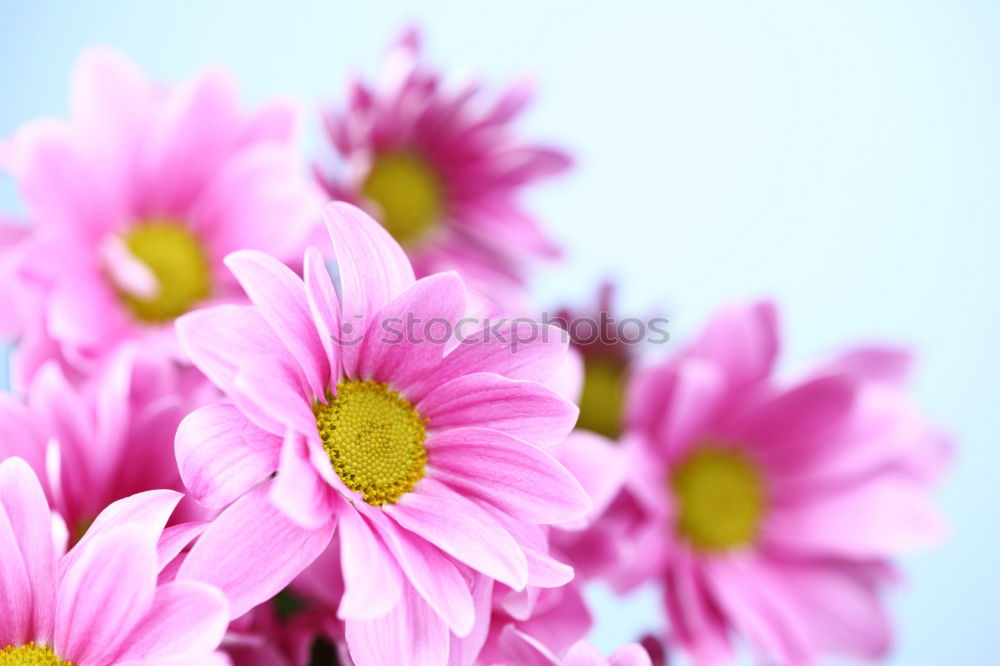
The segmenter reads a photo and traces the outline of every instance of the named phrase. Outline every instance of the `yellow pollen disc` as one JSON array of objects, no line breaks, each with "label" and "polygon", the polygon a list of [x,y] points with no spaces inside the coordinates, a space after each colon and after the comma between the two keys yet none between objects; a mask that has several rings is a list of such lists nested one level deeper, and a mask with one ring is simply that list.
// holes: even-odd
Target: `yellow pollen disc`
[{"label": "yellow pollen disc", "polygon": [[701,551],[722,551],[748,546],[756,539],[765,507],[765,491],[763,479],[757,464],[739,450],[717,446],[706,446],[692,452],[675,471],[670,482],[677,502],[677,533]]},{"label": "yellow pollen disc", "polygon": [[326,402],[317,402],[313,408],[320,437],[336,472],[347,487],[362,494],[367,503],[376,506],[394,502],[411,490],[424,475],[427,459],[425,446],[426,423],[408,401],[383,383],[348,379],[336,387],[336,396],[328,395]]},{"label": "yellow pollen disc", "polygon": [[580,414],[577,427],[592,431],[613,439],[617,438],[620,433],[621,412],[624,399],[625,385],[624,371],[625,364],[613,358],[594,357],[585,361],[583,386],[579,402]]},{"label": "yellow pollen disc", "polygon": [[188,228],[177,222],[164,219],[150,219],[142,222],[128,231],[123,237],[124,244],[134,258],[146,266],[155,277],[159,291],[151,297],[140,297],[123,291],[119,292],[120,297],[136,319],[151,323],[167,322],[189,311],[195,305],[209,296],[211,291],[211,272],[209,258],[202,243]]},{"label": "yellow pollen disc", "polygon": [[402,245],[407,246],[420,241],[439,221],[442,213],[444,197],[441,185],[436,174],[426,162],[411,152],[390,152],[377,157],[361,188],[362,194],[381,208],[381,221],[393,237]]},{"label": "yellow pollen disc", "polygon": [[71,662],[58,658],[52,649],[47,646],[40,646],[32,642],[19,646],[8,646],[0,650],[0,666],[72,666]]}]

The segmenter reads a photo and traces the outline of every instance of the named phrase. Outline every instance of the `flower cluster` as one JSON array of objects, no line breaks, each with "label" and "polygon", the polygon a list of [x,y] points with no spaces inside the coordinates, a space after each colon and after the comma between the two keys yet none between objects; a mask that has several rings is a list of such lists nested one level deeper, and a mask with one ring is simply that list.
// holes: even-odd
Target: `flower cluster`
[{"label": "flower cluster", "polygon": [[[948,462],[950,445],[905,396],[909,354],[888,346],[859,346],[789,380],[776,374],[779,338],[776,306],[765,301],[724,310],[679,352],[645,355],[610,322],[611,286],[601,288],[594,337],[516,316],[532,305],[526,273],[540,259],[558,259],[558,247],[520,201],[526,186],[571,165],[563,151],[522,141],[513,121],[531,98],[522,82],[491,98],[476,82],[454,86],[421,59],[418,34],[411,29],[390,50],[379,85],[351,82],[343,105],[324,113],[334,161],[310,164],[295,140],[299,105],[277,101],[246,112],[227,73],[215,69],[174,85],[151,81],[131,62],[108,49],[84,52],[73,75],[69,120],[32,120],[1,145],[0,162],[23,197],[25,219],[0,221],[0,335],[15,345],[11,394],[0,395],[0,666],[276,665],[281,666],[663,666],[675,651],[706,664],[726,663],[744,643],[764,662],[802,666],[830,654],[879,659],[892,641],[884,593],[898,582],[897,556],[940,540],[946,528],[928,492]],[[598,579],[623,592],[649,584],[663,587],[663,631],[605,657],[585,640],[594,622],[585,587]],[[401,335],[385,336],[388,322],[421,322]]]}]

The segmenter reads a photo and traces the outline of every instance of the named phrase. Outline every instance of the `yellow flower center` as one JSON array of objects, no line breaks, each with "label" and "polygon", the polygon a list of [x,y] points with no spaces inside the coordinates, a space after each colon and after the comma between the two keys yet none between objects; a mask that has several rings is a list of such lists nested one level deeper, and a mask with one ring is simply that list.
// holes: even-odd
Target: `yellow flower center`
[{"label": "yellow flower center", "polygon": [[595,357],[586,360],[584,370],[584,381],[579,403],[580,414],[577,426],[613,439],[617,438],[620,433],[621,412],[625,394],[625,364],[613,358]]},{"label": "yellow flower center", "polygon": [[71,662],[58,658],[51,647],[37,645],[32,642],[19,646],[8,646],[0,650],[0,666],[72,666]]},{"label": "yellow flower center", "polygon": [[317,402],[313,408],[320,437],[336,472],[347,487],[362,494],[366,502],[375,506],[394,502],[411,490],[424,475],[427,459],[425,445],[426,423],[408,401],[383,383],[357,380],[345,380],[336,387],[336,397],[328,394],[326,402]]},{"label": "yellow flower center", "polygon": [[765,507],[765,489],[762,475],[756,463],[739,450],[718,446],[705,446],[691,453],[675,471],[670,482],[677,502],[677,532],[697,549],[704,551],[723,551],[750,545],[756,539]]},{"label": "yellow flower center", "polygon": [[410,152],[391,152],[380,156],[376,159],[361,188],[362,194],[381,208],[381,221],[393,237],[403,246],[412,245],[420,241],[437,225],[442,213],[444,196],[441,185],[436,174],[424,160]]},{"label": "yellow flower center", "polygon": [[144,322],[157,323],[167,322],[189,311],[195,305],[209,296],[211,291],[211,274],[209,258],[201,241],[185,226],[175,221],[163,219],[151,219],[143,222],[129,230],[122,238],[129,253],[150,271],[157,283],[155,293],[148,296],[140,296],[119,289],[120,297],[136,319]]}]

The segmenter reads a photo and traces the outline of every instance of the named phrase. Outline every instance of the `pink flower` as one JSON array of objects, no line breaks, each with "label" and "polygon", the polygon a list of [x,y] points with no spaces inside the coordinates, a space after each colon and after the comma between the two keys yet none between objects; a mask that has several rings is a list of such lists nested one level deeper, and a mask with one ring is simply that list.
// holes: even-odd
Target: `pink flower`
[{"label": "pink flower", "polygon": [[182,373],[170,360],[161,357],[141,358],[135,346],[127,346],[118,351],[95,376],[75,387],[67,380],[55,362],[48,362],[33,376],[23,403],[8,394],[0,394],[0,460],[17,455],[27,461],[41,480],[52,507],[65,521],[75,542],[97,515],[112,502],[145,490],[182,488],[173,452],[174,434],[182,418],[196,407],[218,396],[192,369]]},{"label": "pink flower", "polygon": [[[294,144],[294,113],[289,104],[272,104],[248,116],[240,112],[232,82],[222,70],[211,70],[172,88],[151,82],[131,63],[107,50],[89,50],[79,58],[70,88],[71,118],[67,121],[43,120],[27,124],[14,135],[5,160],[26,204],[33,227],[17,273],[17,291],[34,293],[32,312],[21,314],[25,331],[17,364],[22,382],[45,360],[54,357],[86,372],[124,340],[138,339],[172,351],[175,347],[172,323],[176,316],[204,304],[241,298],[240,291],[222,264],[222,258],[236,249],[264,248],[283,259],[300,256],[315,216],[316,191],[298,160]],[[0,311],[0,322],[10,315]]]},{"label": "pink flower", "polygon": [[330,139],[341,160],[339,172],[318,175],[333,198],[361,204],[380,220],[411,257],[418,277],[449,269],[458,269],[474,288],[503,304],[518,301],[530,260],[556,257],[558,252],[534,217],[524,210],[518,198],[522,189],[533,181],[565,171],[571,162],[567,155],[555,149],[524,143],[513,130],[512,121],[528,104],[533,93],[528,82],[516,83],[494,100],[485,100],[477,82],[449,88],[442,76],[420,62],[420,36],[414,29],[405,32],[387,55],[382,79],[375,88],[358,79],[351,84],[346,108],[328,113],[327,127]]},{"label": "pink flower", "polygon": [[730,634],[746,638],[763,660],[808,665],[827,653],[877,659],[890,644],[890,622],[880,598],[887,583],[894,581],[893,558],[939,541],[944,533],[943,521],[928,496],[929,487],[946,465],[950,447],[909,402],[902,391],[909,357],[888,347],[851,350],[795,382],[780,382],[772,375],[779,346],[774,306],[763,303],[722,312],[690,348],[668,361],[639,373],[629,386],[627,426],[633,460],[627,493],[609,509],[604,536],[626,541],[616,580],[623,588],[654,579],[662,581],[674,639],[701,663],[719,663],[731,657]]},{"label": "pink flower", "polygon": [[[226,261],[254,304],[221,306],[188,314],[177,321],[181,342],[191,359],[233,402],[199,409],[181,422],[176,441],[179,469],[190,494],[210,507],[228,506],[200,538],[181,567],[179,577],[211,581],[227,594],[237,616],[279,591],[325,549],[337,525],[345,591],[338,607],[353,660],[361,666],[403,662],[416,665],[447,663],[451,638],[469,635],[478,615],[487,613],[494,579],[516,590],[566,584],[573,570],[547,556],[543,525],[573,520],[586,513],[589,503],[581,484],[543,448],[562,441],[576,420],[577,408],[540,383],[561,366],[567,346],[556,329],[531,325],[519,329],[516,345],[509,330],[463,331],[461,342],[440,332],[457,332],[466,307],[466,289],[456,273],[437,274],[417,281],[402,249],[379,224],[351,206],[335,203],[326,210],[342,284],[339,298],[318,249],[306,252],[304,280],[268,255],[249,251],[232,254]],[[424,322],[403,335],[387,326],[409,320]]]},{"label": "pink flower", "polygon": [[560,659],[532,637],[511,627],[504,632],[503,640],[506,657],[500,666],[651,666],[650,657],[641,646],[634,644],[623,646],[608,658],[604,658],[593,646],[584,641],[577,642],[567,651],[564,657]]},{"label": "pink flower", "polygon": [[53,537],[51,516],[43,490],[27,463],[17,457],[0,463],[0,586],[0,663],[57,666],[167,666],[175,663],[194,666],[225,666],[226,659],[215,651],[223,636],[228,616],[227,602],[219,591],[206,584],[190,581],[157,583],[162,566],[174,555],[167,540],[161,539],[164,524],[181,495],[168,490],[144,493],[113,504],[97,517],[84,539],[65,555]]}]

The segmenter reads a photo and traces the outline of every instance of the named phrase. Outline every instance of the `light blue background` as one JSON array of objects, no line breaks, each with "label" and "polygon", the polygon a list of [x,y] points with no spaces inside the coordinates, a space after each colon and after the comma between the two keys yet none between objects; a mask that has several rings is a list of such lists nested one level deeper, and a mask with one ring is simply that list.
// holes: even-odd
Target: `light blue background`
[{"label": "light blue background", "polygon": [[[88,43],[118,45],[159,78],[181,78],[212,60],[232,68],[249,101],[288,91],[312,100],[334,100],[350,66],[372,70],[384,45],[407,20],[419,20],[427,29],[431,53],[439,62],[488,74],[495,83],[517,73],[534,72],[543,93],[525,124],[535,135],[561,141],[580,155],[576,174],[534,198],[570,251],[568,267],[539,275],[538,292],[545,303],[584,299],[599,277],[617,275],[627,307],[643,313],[666,309],[677,337],[692,332],[721,303],[767,294],[783,303],[791,364],[856,339],[899,340],[917,347],[924,357],[915,391],[929,412],[954,433],[962,453],[940,496],[955,524],[949,545],[906,562],[911,585],[894,598],[900,632],[894,665],[986,664],[1000,662],[1000,583],[998,393],[1000,202],[1000,3],[984,1],[698,2],[538,3],[336,3],[180,2],[0,3],[0,135],[39,114],[65,114],[67,80],[74,57]],[[655,593],[641,594],[622,604],[599,590],[597,643],[606,650],[659,623]],[[18,209],[10,182],[0,182],[0,210]]]}]

